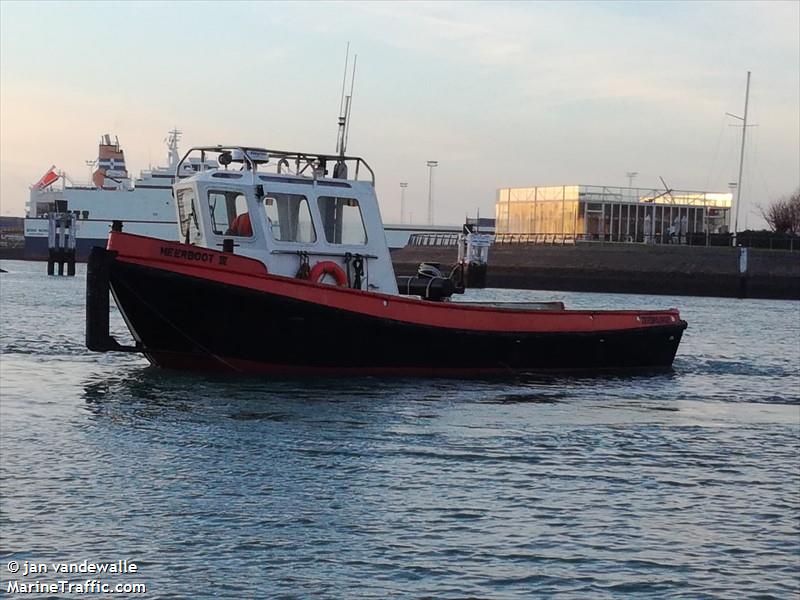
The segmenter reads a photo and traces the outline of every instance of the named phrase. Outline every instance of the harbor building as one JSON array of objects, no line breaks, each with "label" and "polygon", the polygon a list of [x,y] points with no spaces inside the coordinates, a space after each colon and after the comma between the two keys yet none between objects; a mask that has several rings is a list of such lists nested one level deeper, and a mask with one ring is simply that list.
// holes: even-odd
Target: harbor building
[{"label": "harbor building", "polygon": [[570,243],[587,240],[656,243],[702,243],[702,238],[711,234],[727,233],[729,229],[732,194],[728,192],[717,192],[582,185],[561,185],[498,189],[496,204],[496,231],[500,242],[505,237],[514,236],[535,243]]}]

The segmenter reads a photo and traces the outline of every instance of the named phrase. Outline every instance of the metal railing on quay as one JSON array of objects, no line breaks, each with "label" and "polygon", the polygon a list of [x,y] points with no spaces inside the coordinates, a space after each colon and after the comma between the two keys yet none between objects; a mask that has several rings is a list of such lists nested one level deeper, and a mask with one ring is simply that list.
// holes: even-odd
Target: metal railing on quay
[{"label": "metal railing on quay", "polygon": [[408,243],[409,246],[438,246],[445,247],[458,245],[459,237],[460,234],[456,233],[417,233],[410,236]]},{"label": "metal railing on quay", "polygon": [[[564,246],[580,244],[627,244],[701,246],[728,247],[733,246],[733,236],[729,233],[716,233],[692,232],[686,234],[676,235],[665,232],[645,236],[640,234],[636,237],[624,234],[522,233],[503,233],[494,235],[493,240],[494,245],[560,245]],[[736,241],[737,246],[778,250],[800,251],[800,236],[775,234],[767,232],[745,232],[738,235]],[[437,246],[441,247],[458,246],[459,233],[417,233],[410,236],[408,246]]]}]

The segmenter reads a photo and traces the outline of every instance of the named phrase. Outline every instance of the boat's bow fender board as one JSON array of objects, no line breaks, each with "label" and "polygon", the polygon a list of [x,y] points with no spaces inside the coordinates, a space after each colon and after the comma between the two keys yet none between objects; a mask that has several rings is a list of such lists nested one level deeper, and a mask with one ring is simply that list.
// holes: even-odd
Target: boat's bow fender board
[{"label": "boat's bow fender board", "polygon": [[110,334],[109,312],[110,306],[109,295],[110,289],[109,284],[111,263],[115,260],[116,252],[109,251],[101,247],[94,247],[90,253],[88,262],[86,292],[86,328],[85,335],[87,349],[100,352],[116,351],[139,352],[139,348],[119,344]]}]

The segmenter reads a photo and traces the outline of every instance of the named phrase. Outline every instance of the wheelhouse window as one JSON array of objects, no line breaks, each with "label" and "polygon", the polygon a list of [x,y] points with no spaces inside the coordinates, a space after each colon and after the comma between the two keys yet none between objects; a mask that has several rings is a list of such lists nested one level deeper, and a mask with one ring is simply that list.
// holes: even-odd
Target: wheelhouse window
[{"label": "wheelhouse window", "polygon": [[245,195],[236,191],[208,191],[208,202],[212,228],[214,234],[219,235],[246,237],[251,237],[253,233]]},{"label": "wheelhouse window", "polygon": [[264,200],[264,204],[268,225],[273,237],[277,241],[303,243],[312,243],[316,241],[316,234],[311,217],[308,199],[304,195],[286,193],[268,192]]},{"label": "wheelhouse window", "polygon": [[326,196],[319,196],[318,204],[327,243],[349,245],[365,245],[368,241],[360,207],[357,199]]}]

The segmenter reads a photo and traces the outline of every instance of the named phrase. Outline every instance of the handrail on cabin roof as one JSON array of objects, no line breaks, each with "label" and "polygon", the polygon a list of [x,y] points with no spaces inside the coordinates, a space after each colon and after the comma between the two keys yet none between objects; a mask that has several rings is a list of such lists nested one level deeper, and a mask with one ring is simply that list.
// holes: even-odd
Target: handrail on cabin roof
[{"label": "handrail on cabin roof", "polygon": [[318,165],[323,168],[327,167],[328,162],[339,163],[355,162],[355,171],[353,180],[358,180],[359,169],[362,164],[369,172],[372,185],[375,185],[375,175],[371,167],[360,157],[318,153],[296,152],[235,145],[218,145],[214,146],[196,146],[189,149],[177,164],[175,178],[176,182],[181,179],[181,168],[192,153],[197,152],[201,153],[200,172],[207,170],[206,159],[206,153],[213,153],[222,154],[239,150],[247,167],[254,175],[258,173],[258,164],[265,162],[251,157],[250,152],[266,153],[268,160],[273,158],[278,159],[278,170],[282,160],[293,161],[298,175],[302,174],[309,166],[313,169]]}]

